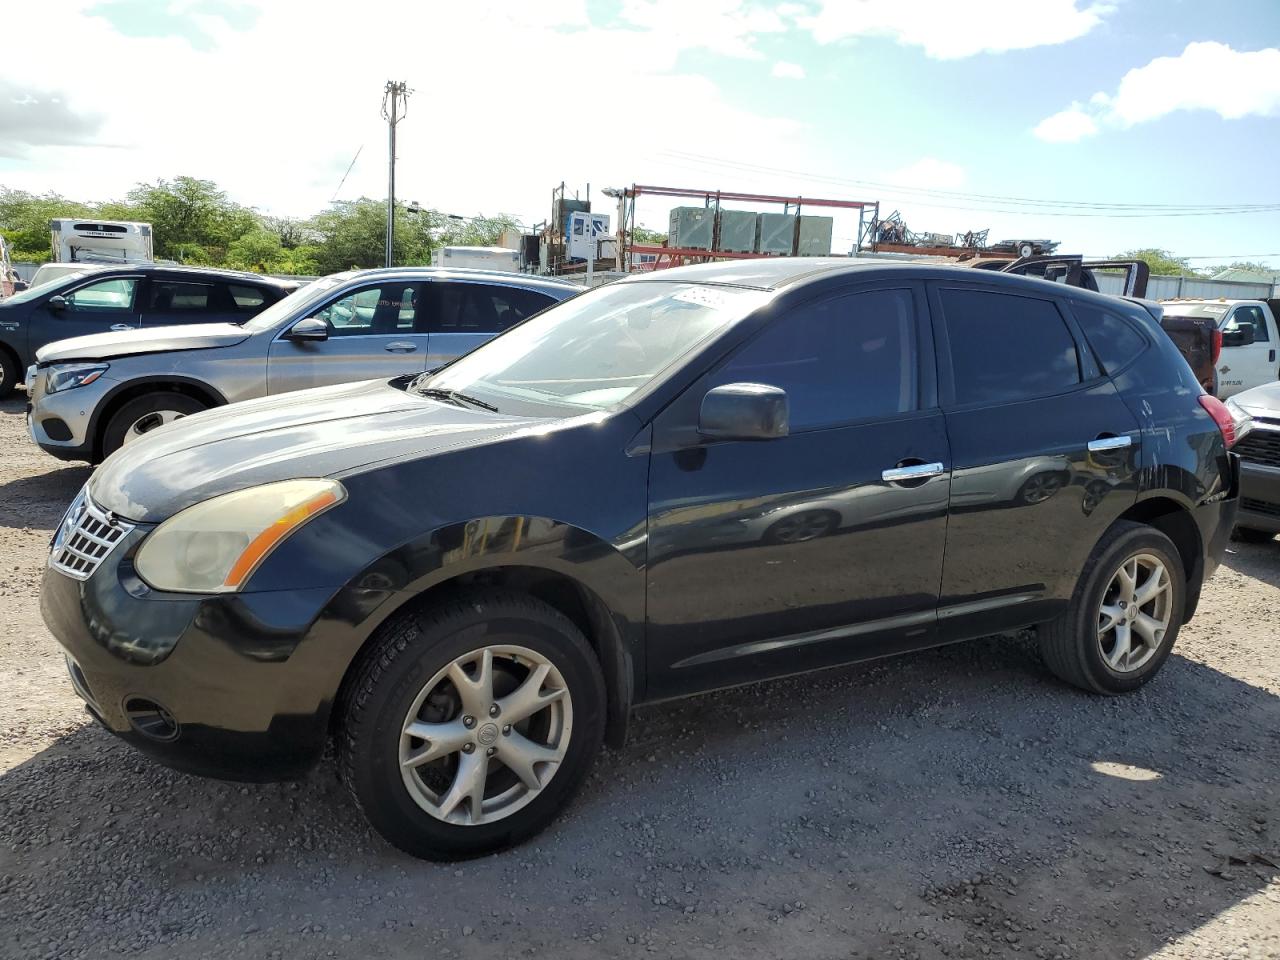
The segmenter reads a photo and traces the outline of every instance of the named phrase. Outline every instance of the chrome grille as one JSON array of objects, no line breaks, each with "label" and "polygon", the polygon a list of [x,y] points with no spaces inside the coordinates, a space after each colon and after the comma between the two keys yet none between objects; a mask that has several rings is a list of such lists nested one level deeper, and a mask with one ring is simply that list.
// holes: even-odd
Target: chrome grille
[{"label": "chrome grille", "polygon": [[1233,451],[1245,460],[1269,466],[1280,467],[1280,430],[1256,426],[1248,434],[1233,447]]},{"label": "chrome grille", "polygon": [[86,487],[77,495],[60,525],[51,546],[49,562],[52,567],[69,576],[79,580],[87,580],[119,542],[134,529],[133,525],[116,519],[96,506],[88,497]]}]

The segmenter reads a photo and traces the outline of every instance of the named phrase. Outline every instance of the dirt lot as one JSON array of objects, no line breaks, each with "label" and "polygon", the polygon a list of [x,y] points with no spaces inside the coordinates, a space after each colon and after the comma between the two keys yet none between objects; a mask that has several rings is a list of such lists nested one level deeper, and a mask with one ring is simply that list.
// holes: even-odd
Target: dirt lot
[{"label": "dirt lot", "polygon": [[770,683],[642,711],[628,747],[605,756],[570,814],[535,842],[514,852],[460,865],[423,864],[396,853],[369,832],[327,766],[298,784],[243,786],[188,778],[147,762],[87,721],[65,678],[61,655],[39,618],[37,595],[50,529],[89,471],[47,458],[25,439],[19,399],[0,407],[0,957],[602,957],[1280,957],[1280,639],[1280,544],[1234,547],[1161,676],[1136,696],[1095,699],[1051,680],[1027,640],[999,638],[812,677]]}]

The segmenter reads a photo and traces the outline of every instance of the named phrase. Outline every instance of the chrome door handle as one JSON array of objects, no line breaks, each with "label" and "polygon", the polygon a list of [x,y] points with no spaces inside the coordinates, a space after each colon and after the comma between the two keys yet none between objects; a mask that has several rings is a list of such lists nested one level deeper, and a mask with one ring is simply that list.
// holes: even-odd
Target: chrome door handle
[{"label": "chrome door handle", "polygon": [[127,324],[114,324],[109,327],[109,329],[114,332],[125,332],[136,328],[134,326]]},{"label": "chrome door handle", "polygon": [[410,342],[394,342],[385,345],[384,349],[389,352],[400,353],[410,353],[416,351],[417,345]]},{"label": "chrome door handle", "polygon": [[1096,452],[1127,448],[1132,446],[1132,437],[1127,435],[1103,437],[1088,442],[1088,452]]},{"label": "chrome door handle", "polygon": [[882,480],[889,483],[925,479],[940,475],[946,471],[943,464],[939,462],[933,462],[892,468],[882,471]]}]

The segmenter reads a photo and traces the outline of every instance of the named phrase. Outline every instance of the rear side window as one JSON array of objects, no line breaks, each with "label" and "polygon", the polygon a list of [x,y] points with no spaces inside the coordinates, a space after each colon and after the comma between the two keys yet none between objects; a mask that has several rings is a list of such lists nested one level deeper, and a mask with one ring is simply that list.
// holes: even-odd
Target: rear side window
[{"label": "rear side window", "polygon": [[255,311],[262,307],[266,300],[266,294],[259,288],[235,284],[229,284],[228,288],[237,308],[243,310]]},{"label": "rear side window", "polygon": [[716,372],[709,386],[738,382],[755,382],[783,388],[788,394],[791,431],[828,427],[870,418],[890,416],[915,409],[917,403],[915,322],[911,291],[898,289],[854,294],[805,305],[773,321],[763,332],[747,343]]},{"label": "rear side window", "polygon": [[482,283],[436,282],[431,287],[436,296],[436,306],[429,324],[430,331],[445,333],[500,333],[550,305],[551,299],[543,295],[521,289],[486,285]]},{"label": "rear side window", "polygon": [[209,308],[212,288],[209,284],[153,280],[149,285],[146,311],[155,313],[204,311]]},{"label": "rear side window", "polygon": [[988,291],[942,288],[938,291],[948,332],[957,404],[1005,402],[1052,394],[1081,383],[1077,346],[1060,312],[1051,301]]},{"label": "rear side window", "polygon": [[1072,303],[1072,311],[1105,374],[1111,374],[1132,360],[1146,345],[1146,341],[1129,322],[1115,313],[1082,303]]}]

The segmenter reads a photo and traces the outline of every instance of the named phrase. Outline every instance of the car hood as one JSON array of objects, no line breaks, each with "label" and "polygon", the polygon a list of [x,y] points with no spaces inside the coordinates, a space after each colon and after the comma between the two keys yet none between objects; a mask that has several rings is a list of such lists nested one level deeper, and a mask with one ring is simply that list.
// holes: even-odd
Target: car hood
[{"label": "car hood", "polygon": [[1233,400],[1248,413],[1254,416],[1272,419],[1280,418],[1280,381],[1273,382],[1244,391],[1234,396]]},{"label": "car hood", "polygon": [[371,381],[277,395],[209,410],[158,429],[118,450],[96,471],[90,482],[90,495],[97,505],[136,522],[158,522],[193,504],[224,493],[278,480],[339,475],[385,459],[424,455],[512,435],[544,420],[507,416],[422,398],[390,385],[387,381]]},{"label": "car hood", "polygon": [[131,355],[232,346],[248,338],[251,334],[240,326],[228,323],[212,323],[145,328],[91,335],[56,341],[40,348],[35,356],[39,364],[77,360],[107,360]]}]

